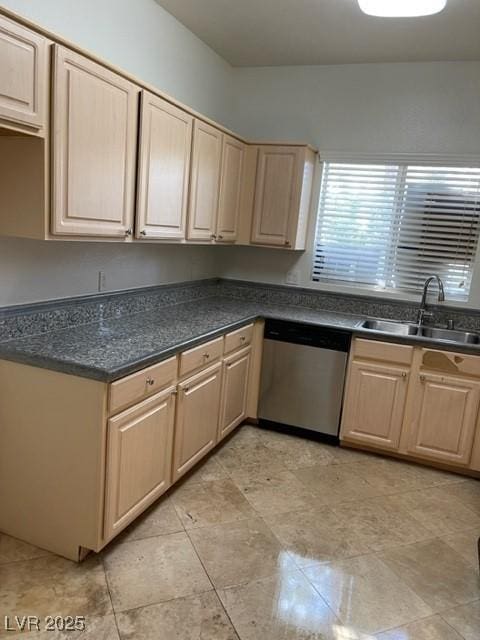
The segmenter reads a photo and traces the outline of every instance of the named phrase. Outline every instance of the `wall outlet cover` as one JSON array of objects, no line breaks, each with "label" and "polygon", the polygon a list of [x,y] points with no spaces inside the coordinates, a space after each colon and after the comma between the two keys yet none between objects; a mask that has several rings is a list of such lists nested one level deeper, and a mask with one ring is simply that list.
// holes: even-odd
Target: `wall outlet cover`
[{"label": "wall outlet cover", "polygon": [[104,271],[99,271],[98,274],[98,292],[102,292],[106,290],[106,275]]}]

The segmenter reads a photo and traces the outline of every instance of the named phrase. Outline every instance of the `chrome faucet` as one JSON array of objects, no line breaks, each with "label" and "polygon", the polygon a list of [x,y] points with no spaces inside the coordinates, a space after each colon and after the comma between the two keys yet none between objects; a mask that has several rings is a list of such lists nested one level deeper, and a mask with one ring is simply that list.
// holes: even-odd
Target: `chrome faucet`
[{"label": "chrome faucet", "polygon": [[438,302],[442,302],[445,300],[444,287],[443,283],[440,277],[436,274],[429,277],[425,280],[422,297],[419,310],[418,312],[417,323],[420,327],[424,322],[425,318],[430,318],[434,315],[432,313],[426,311],[426,302],[428,291],[429,286],[433,281],[437,280],[438,290]]}]

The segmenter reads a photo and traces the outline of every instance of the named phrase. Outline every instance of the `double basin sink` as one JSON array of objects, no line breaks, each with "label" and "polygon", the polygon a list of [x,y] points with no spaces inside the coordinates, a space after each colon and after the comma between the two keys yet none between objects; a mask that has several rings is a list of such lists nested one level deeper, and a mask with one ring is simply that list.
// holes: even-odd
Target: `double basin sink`
[{"label": "double basin sink", "polygon": [[444,342],[475,345],[480,343],[480,335],[475,333],[460,331],[452,329],[446,329],[434,327],[424,326],[403,322],[370,319],[360,323],[362,328],[394,335],[423,337]]}]

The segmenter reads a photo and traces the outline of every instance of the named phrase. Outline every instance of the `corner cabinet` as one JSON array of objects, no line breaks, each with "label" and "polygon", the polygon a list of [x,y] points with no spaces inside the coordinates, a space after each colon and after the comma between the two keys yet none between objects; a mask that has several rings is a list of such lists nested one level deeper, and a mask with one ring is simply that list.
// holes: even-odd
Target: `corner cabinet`
[{"label": "corner cabinet", "polygon": [[240,141],[228,135],[223,135],[222,166],[215,240],[220,243],[233,243],[237,240],[240,213],[244,162],[246,146]]},{"label": "corner cabinet", "polygon": [[187,236],[188,240],[207,242],[215,241],[216,231],[216,222],[219,198],[223,137],[221,131],[210,125],[199,120],[195,120],[194,125],[193,143]]},{"label": "corner cabinet", "polygon": [[478,470],[480,439],[479,418],[480,396],[480,356],[356,338],[353,342],[348,371],[340,437],[345,442],[396,453],[406,457],[440,463],[453,467]]},{"label": "corner cabinet", "polygon": [[139,90],[135,85],[100,65],[65,48],[55,45],[54,50],[53,83],[53,165],[52,232],[59,235],[104,237],[130,239],[133,233],[138,105]]},{"label": "corner cabinet", "polygon": [[46,126],[47,121],[48,69],[48,41],[40,35],[0,15],[0,61],[1,65],[0,82],[0,126],[17,129],[30,133],[42,134]]},{"label": "corner cabinet", "polygon": [[250,240],[252,244],[281,247],[291,249],[305,250],[307,226],[312,193],[316,154],[307,146],[287,146],[265,145],[259,147],[258,155],[251,235]]},{"label": "corner cabinet", "polygon": [[193,123],[193,116],[149,92],[143,91],[142,96],[139,148],[138,188],[136,237],[140,239],[185,240],[189,181]]}]

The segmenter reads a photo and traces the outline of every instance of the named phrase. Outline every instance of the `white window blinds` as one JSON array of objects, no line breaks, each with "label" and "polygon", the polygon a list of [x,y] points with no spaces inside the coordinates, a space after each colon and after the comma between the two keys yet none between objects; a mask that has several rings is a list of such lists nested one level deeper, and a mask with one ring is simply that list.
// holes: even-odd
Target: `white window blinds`
[{"label": "white window blinds", "polygon": [[464,299],[468,298],[480,227],[480,168],[430,166],[403,163],[391,164],[376,164],[337,162],[326,162],[324,166],[314,255],[313,280],[325,279],[370,285],[395,290],[416,291],[422,288],[425,278],[435,273],[441,276],[449,298]]}]

